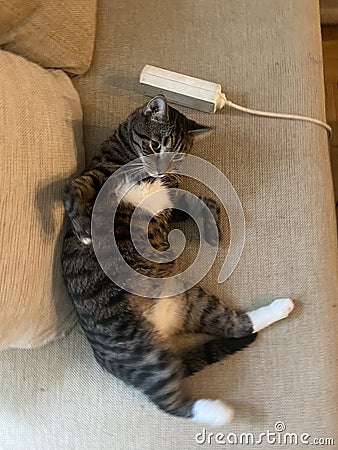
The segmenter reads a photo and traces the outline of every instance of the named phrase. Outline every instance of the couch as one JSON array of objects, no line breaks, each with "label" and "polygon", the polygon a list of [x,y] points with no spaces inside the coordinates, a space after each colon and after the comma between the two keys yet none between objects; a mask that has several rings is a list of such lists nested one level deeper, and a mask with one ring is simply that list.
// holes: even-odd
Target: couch
[{"label": "couch", "polygon": [[[0,125],[2,192],[0,291],[1,332],[0,373],[0,450],[194,449],[200,447],[218,448],[225,443],[239,449],[241,432],[258,438],[260,433],[275,432],[281,448],[291,448],[284,433],[295,433],[299,449],[308,447],[301,437],[306,432],[310,443],[317,438],[338,439],[337,394],[337,250],[333,192],[326,131],[314,124],[254,117],[228,110],[212,115],[179,107],[187,116],[215,128],[211,135],[197,143],[192,153],[216,164],[231,181],[242,203],[246,220],[246,239],[243,254],[235,271],[225,283],[217,285],[217,276],[227,251],[227,222],[224,214],[221,225],[225,233],[215,264],[201,284],[235,308],[253,309],[275,298],[290,296],[296,300],[296,309],[287,320],[261,332],[256,341],[243,352],[231,356],[186,380],[189,395],[226,399],[235,409],[234,423],[217,430],[167,416],[157,410],[141,394],[102,370],[96,363],[63,286],[59,262],[64,226],[61,198],[66,178],[81,170],[120,121],[145,100],[138,85],[138,75],[146,63],[221,83],[230,100],[257,109],[308,115],[325,120],[324,92],[319,5],[317,0],[232,0],[134,1],[92,0],[62,2],[2,1],[8,18],[0,28]],[[261,449],[273,445],[264,439]]]}]

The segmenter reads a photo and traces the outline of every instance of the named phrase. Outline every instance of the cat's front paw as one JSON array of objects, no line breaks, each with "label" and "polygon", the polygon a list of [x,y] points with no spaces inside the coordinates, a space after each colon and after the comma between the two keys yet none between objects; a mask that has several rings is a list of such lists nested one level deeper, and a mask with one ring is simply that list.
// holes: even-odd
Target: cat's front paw
[{"label": "cat's front paw", "polygon": [[73,230],[78,239],[85,245],[89,245],[92,243],[91,234],[91,208],[89,204],[84,201],[84,196],[82,191],[83,187],[79,181],[81,177],[74,180],[67,186],[66,186],[64,198],[64,207],[72,224]]},{"label": "cat's front paw", "polygon": [[79,239],[84,245],[91,245],[92,241],[91,237],[89,236],[80,236]]},{"label": "cat's front paw", "polygon": [[217,203],[213,199],[206,197],[202,196],[201,199],[208,208],[212,214],[216,222],[219,222],[220,214],[220,208]]},{"label": "cat's front paw", "polygon": [[[214,220],[215,221],[211,222],[209,216],[204,217],[204,238],[209,245],[213,246],[217,246],[220,240],[220,229],[219,225],[220,217],[220,208],[214,200],[206,197],[200,197],[208,208],[212,215]],[[217,234],[215,231],[215,223],[217,228]]]},{"label": "cat's front paw", "polygon": [[215,233],[215,229],[214,226],[213,226],[208,223],[204,222],[204,226],[203,237],[206,242],[210,245],[214,247],[216,247],[218,244],[220,240],[220,236],[218,227],[217,226],[218,232],[219,233]]},{"label": "cat's front paw", "polygon": [[81,242],[85,245],[91,245],[92,241],[91,234],[91,230],[90,223],[83,223],[88,221],[79,221],[82,223],[78,223],[80,218],[77,218],[77,220],[73,222],[73,229],[76,235],[80,242]]}]

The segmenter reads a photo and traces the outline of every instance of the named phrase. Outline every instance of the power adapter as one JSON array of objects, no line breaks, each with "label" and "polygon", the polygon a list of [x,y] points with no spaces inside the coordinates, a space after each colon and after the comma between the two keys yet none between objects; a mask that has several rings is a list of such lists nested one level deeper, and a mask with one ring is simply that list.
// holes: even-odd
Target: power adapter
[{"label": "power adapter", "polygon": [[144,95],[153,96],[160,93],[164,95],[168,101],[177,104],[209,113],[214,113],[226,106],[251,114],[260,116],[284,119],[300,120],[314,123],[323,127],[326,129],[330,139],[332,132],[331,127],[326,123],[320,120],[310,117],[298,115],[270,112],[257,110],[244,107],[236,104],[227,99],[225,95],[222,91],[221,85],[216,83],[181,74],[146,64],[141,73],[139,79]]}]

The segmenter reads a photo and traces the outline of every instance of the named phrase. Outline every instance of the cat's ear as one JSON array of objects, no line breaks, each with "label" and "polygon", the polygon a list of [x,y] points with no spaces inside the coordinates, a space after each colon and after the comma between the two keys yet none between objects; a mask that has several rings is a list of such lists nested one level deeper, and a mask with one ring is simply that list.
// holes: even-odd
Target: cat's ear
[{"label": "cat's ear", "polygon": [[150,100],[145,106],[143,110],[144,115],[149,116],[153,119],[159,121],[164,121],[169,118],[168,117],[168,108],[166,100],[164,96],[160,95],[158,95]]},{"label": "cat's ear", "polygon": [[192,120],[188,119],[187,122],[188,134],[194,139],[210,132],[213,130],[213,127],[202,125]]}]

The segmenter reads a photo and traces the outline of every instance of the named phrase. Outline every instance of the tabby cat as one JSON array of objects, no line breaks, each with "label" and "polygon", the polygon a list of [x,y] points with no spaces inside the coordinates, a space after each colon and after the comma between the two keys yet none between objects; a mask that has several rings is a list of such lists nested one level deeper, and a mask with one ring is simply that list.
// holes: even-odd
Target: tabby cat
[{"label": "tabby cat", "polygon": [[[292,299],[276,299],[269,305],[247,313],[229,309],[216,297],[207,293],[198,285],[184,293],[168,298],[147,298],[126,292],[107,277],[101,268],[94,253],[91,237],[91,214],[96,197],[106,180],[121,166],[143,155],[171,153],[174,160],[189,152],[196,137],[208,131],[207,127],[198,124],[168,105],[165,98],[159,95],[149,101],[146,105],[135,110],[101,146],[99,153],[92,161],[88,169],[70,182],[66,189],[64,203],[70,222],[65,237],[62,258],[63,274],[68,291],[77,311],[79,321],[92,347],[96,360],[103,368],[141,391],[162,410],[170,414],[215,426],[219,426],[230,422],[233,416],[232,408],[219,400],[199,399],[193,400],[186,397],[181,386],[183,378],[192,374],[230,354],[242,349],[254,340],[258,331],[276,321],[285,318],[293,308]],[[126,261],[133,267],[157,277],[170,277],[175,267],[174,262],[162,264],[145,260],[132,246],[128,229],[132,213],[141,200],[154,190],[163,193],[163,212],[155,214],[149,226],[149,239],[154,248],[159,250],[168,249],[170,189],[177,186],[177,179],[158,169],[157,173],[149,173],[145,180],[134,183],[131,174],[128,183],[132,187],[119,206],[115,218],[115,237]],[[201,333],[210,335],[211,340],[180,352],[173,343],[174,336]],[[214,202],[206,198],[202,198],[216,218],[219,211]],[[146,213],[152,214],[151,203],[145,204]]]}]

